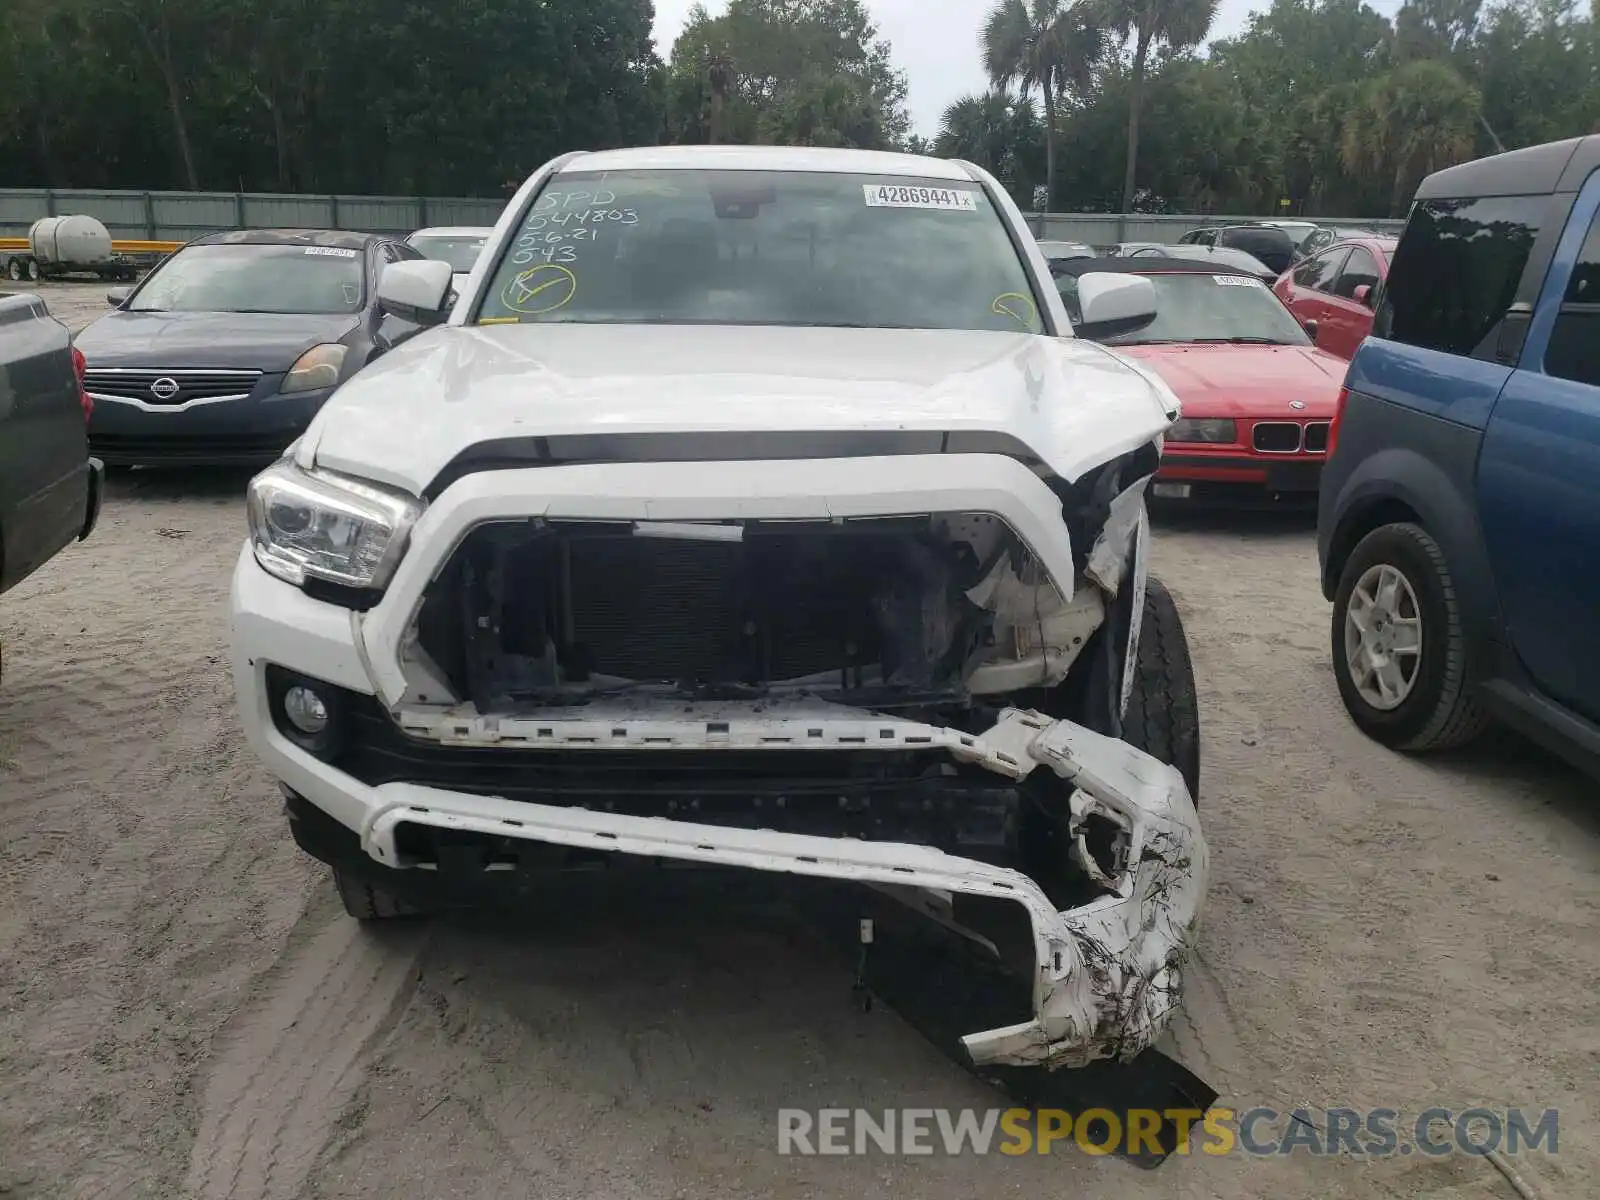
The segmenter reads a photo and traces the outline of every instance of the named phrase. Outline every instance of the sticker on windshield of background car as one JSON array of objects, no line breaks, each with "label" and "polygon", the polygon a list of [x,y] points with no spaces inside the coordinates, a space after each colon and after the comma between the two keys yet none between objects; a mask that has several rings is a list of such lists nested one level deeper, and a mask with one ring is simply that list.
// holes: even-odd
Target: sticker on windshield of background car
[{"label": "sticker on windshield of background car", "polygon": [[500,298],[505,307],[518,314],[538,316],[550,313],[569,303],[575,293],[577,282],[574,272],[559,264],[541,264],[516,275],[503,287]]},{"label": "sticker on windshield of background car", "polygon": [[1213,275],[1214,282],[1219,285],[1226,286],[1265,287],[1263,281],[1247,276],[1223,275]]},{"label": "sticker on windshield of background car", "polygon": [[865,202],[868,207],[906,208],[930,210],[976,211],[975,193],[958,189],[920,186],[863,184]]},{"label": "sticker on windshield of background car", "polygon": [[345,258],[355,258],[357,254],[356,250],[343,248],[312,246],[304,248],[304,254],[312,256],[321,256]]}]

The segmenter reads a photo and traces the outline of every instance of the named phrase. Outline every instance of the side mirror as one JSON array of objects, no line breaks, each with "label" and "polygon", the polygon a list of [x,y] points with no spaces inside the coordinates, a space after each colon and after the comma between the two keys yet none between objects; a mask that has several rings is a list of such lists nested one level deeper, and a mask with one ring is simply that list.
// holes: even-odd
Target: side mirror
[{"label": "side mirror", "polygon": [[105,298],[108,305],[120,308],[127,300],[131,294],[132,289],[127,287],[117,287],[107,291]]},{"label": "side mirror", "polygon": [[1148,277],[1100,272],[1088,272],[1078,277],[1078,297],[1081,319],[1075,330],[1078,335],[1093,340],[1131,333],[1151,323],[1157,315],[1157,298],[1154,285]]},{"label": "side mirror", "polygon": [[383,311],[402,320],[425,326],[437,325],[445,321],[450,313],[450,297],[453,273],[449,263],[435,260],[409,260],[386,265],[380,277],[378,288],[378,304]]},{"label": "side mirror", "polygon": [[1308,319],[1301,322],[1306,333],[1315,345],[1317,339],[1319,325],[1318,321],[1314,319]]},{"label": "side mirror", "polygon": [[1370,308],[1372,307],[1372,296],[1373,290],[1371,286],[1362,284],[1355,287],[1352,292],[1352,301]]}]

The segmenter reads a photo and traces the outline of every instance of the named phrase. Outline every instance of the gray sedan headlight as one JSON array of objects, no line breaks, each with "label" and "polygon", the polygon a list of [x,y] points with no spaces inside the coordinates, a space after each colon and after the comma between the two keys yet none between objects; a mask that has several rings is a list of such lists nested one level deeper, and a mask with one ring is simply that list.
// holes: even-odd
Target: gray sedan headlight
[{"label": "gray sedan headlight", "polygon": [[411,528],[424,508],[417,498],[331,472],[302,469],[285,458],[252,479],[248,494],[248,516],[253,552],[264,571],[299,587],[310,578],[362,589],[384,588],[404,553]]},{"label": "gray sedan headlight", "polygon": [[1167,430],[1166,439],[1173,442],[1231,444],[1237,440],[1235,421],[1231,419],[1200,419],[1180,418]]}]

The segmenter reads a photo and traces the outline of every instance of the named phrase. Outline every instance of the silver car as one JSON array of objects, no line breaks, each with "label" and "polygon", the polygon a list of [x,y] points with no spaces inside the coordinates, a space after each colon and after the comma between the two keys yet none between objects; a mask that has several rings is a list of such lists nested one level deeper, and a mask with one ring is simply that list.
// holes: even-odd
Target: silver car
[{"label": "silver car", "polygon": [[493,230],[489,227],[432,227],[417,230],[406,238],[406,243],[417,250],[426,258],[448,262],[452,267],[454,289],[459,293]]}]

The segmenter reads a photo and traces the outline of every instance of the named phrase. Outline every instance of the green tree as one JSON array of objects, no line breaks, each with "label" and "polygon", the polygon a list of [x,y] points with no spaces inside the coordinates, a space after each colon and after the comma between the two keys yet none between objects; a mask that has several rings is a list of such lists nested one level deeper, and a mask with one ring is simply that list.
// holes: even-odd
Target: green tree
[{"label": "green tree", "polygon": [[860,0],[732,0],[725,13],[713,18],[697,4],[672,49],[669,70],[667,128],[670,139],[681,142],[758,142],[884,148],[901,144],[907,133],[904,76],[891,65],[890,52]]},{"label": "green tree", "polygon": [[1412,192],[1425,174],[1470,158],[1481,113],[1481,97],[1449,64],[1430,59],[1417,59],[1403,64],[1364,85],[1346,119],[1341,151],[1350,171],[1382,173],[1392,180],[1388,216],[1404,216]]},{"label": "green tree", "polygon": [[1108,25],[1134,44],[1128,105],[1126,157],[1122,197],[1122,211],[1131,212],[1134,198],[1142,102],[1149,55],[1153,48],[1165,47],[1170,51],[1179,51],[1198,45],[1208,32],[1216,14],[1218,0],[1105,0],[1105,15]]},{"label": "green tree", "polygon": [[1045,133],[1030,102],[1001,91],[991,91],[979,96],[970,96],[957,100],[945,109],[933,150],[937,155],[963,159],[979,165],[1001,179],[1021,206],[1030,209],[1034,205],[1033,189],[1039,178]]},{"label": "green tree", "polygon": [[992,83],[1001,89],[1015,84],[1025,98],[1035,90],[1041,94],[1044,118],[1046,208],[1050,206],[1055,196],[1058,103],[1067,92],[1087,90],[1103,51],[1103,37],[1086,6],[1059,0],[998,0],[985,22],[980,37],[985,69]]}]

